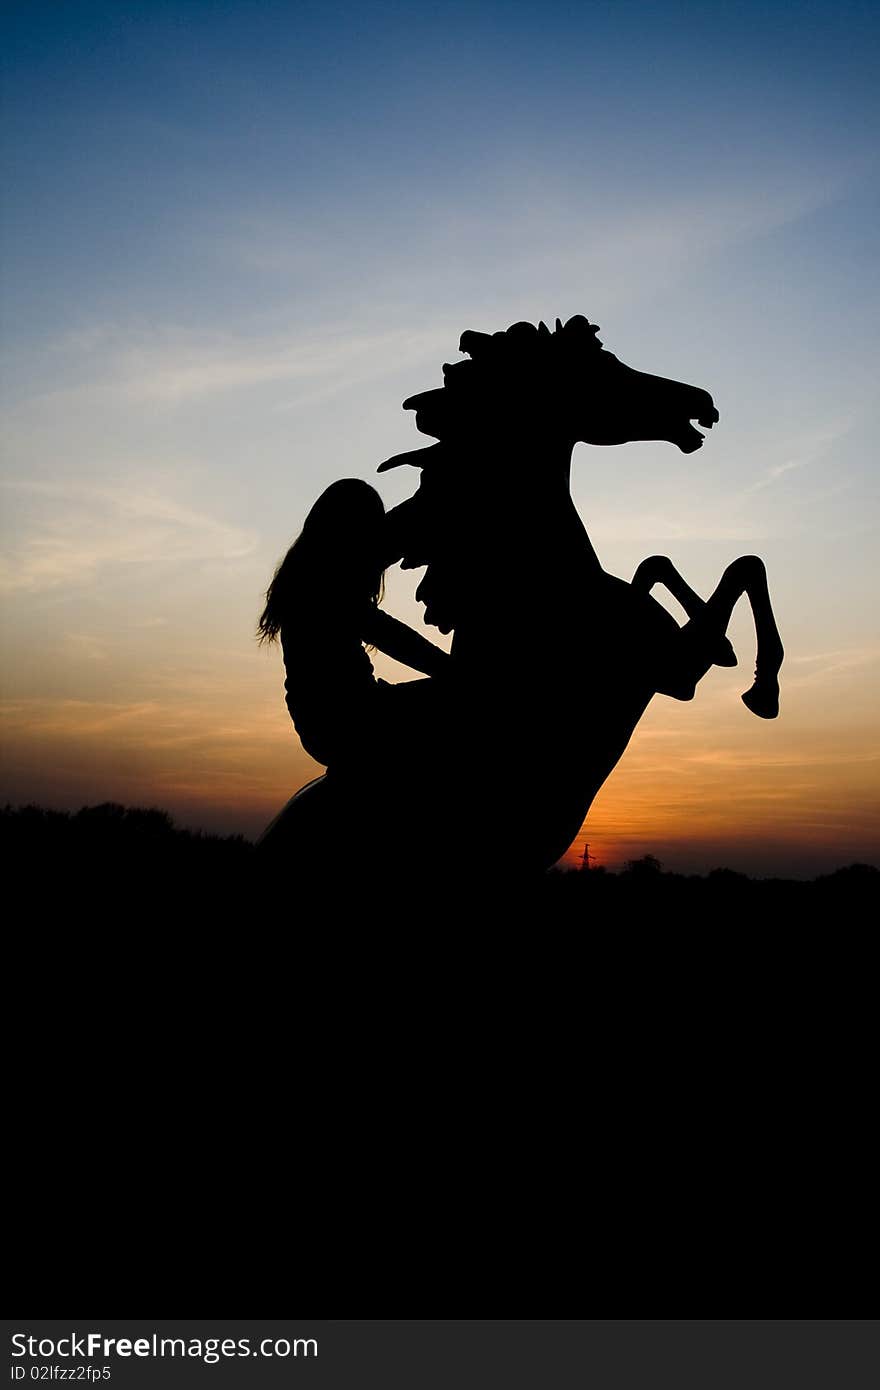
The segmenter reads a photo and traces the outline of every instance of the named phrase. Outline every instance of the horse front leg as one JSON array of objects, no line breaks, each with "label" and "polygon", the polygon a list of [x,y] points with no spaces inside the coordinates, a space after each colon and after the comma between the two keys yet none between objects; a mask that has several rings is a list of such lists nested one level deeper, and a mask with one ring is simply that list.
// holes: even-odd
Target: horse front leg
[{"label": "horse front leg", "polygon": [[785,654],[771,605],[764,563],[756,556],[742,556],[726,568],[716,589],[706,603],[704,612],[694,620],[694,625],[722,632],[726,630],[735,604],[744,593],[749,599],[755,624],[757,644],[755,679],[751,688],[741,696],[746,707],[757,716],[768,719],[775,718],[779,711],[779,695],[778,674]]},{"label": "horse front leg", "polygon": [[[665,556],[651,556],[639,564],[632,579],[632,586],[647,593],[657,584],[663,584],[681,606],[690,619],[698,619],[705,613],[706,603],[686,582],[671,560]],[[724,667],[732,667],[738,664],[734,650],[728,638],[722,632],[712,649],[712,664]]]}]

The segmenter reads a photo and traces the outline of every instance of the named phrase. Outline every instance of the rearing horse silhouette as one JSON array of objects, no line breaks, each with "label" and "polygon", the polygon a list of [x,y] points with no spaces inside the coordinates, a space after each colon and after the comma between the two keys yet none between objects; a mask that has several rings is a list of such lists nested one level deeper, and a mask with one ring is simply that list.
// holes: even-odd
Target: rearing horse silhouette
[{"label": "rearing horse silhouette", "polygon": [[[299,791],[263,835],[261,848],[300,873],[332,865],[342,839],[359,847],[361,866],[374,873],[430,851],[449,871],[465,871],[484,858],[493,839],[523,870],[548,868],[567,850],[655,692],[688,701],[710,665],[737,662],[725,634],[734,604],[745,593],[751,602],[757,631],[757,677],[742,699],[755,714],[770,719],[778,712],[777,675],[783,654],[760,559],[748,555],[729,565],[708,602],[699,598],[664,556],[643,561],[630,584],[604,572],[569,493],[570,461],[575,442],[609,446],[636,440],[667,440],[689,454],[704,442],[692,420],[710,429],[719,416],[707,391],[632,370],[602,348],[595,325],[578,315],[555,329],[519,322],[501,334],[464,333],[459,349],[471,359],[444,366],[444,386],[407,399],[419,430],[438,440],[434,445],[388,459],[378,471],[408,463],[422,467],[419,491],[389,513],[387,562],[427,568],[416,595],[426,606],[425,621],[453,634],[449,678],[414,681],[395,686],[372,777],[352,781],[334,770]],[[683,629],[649,593],[654,584],[664,583],[690,616]]]}]

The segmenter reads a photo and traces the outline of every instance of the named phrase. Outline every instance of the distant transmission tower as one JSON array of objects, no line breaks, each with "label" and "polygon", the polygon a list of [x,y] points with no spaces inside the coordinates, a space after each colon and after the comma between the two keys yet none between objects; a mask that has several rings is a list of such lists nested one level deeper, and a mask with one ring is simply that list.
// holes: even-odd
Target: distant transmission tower
[{"label": "distant transmission tower", "polygon": [[595,865],[596,861],[595,856],[590,855],[589,850],[589,844],[585,843],[582,857],[581,866],[582,870],[590,871],[591,863]]}]

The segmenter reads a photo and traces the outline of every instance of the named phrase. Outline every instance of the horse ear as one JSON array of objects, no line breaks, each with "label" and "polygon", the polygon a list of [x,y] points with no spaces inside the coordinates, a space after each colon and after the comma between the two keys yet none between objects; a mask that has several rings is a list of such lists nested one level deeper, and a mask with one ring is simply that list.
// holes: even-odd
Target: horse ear
[{"label": "horse ear", "polygon": [[471,330],[467,330],[460,336],[459,351],[473,357],[492,343],[492,335]]},{"label": "horse ear", "polygon": [[551,336],[550,331],[546,324],[542,321],[540,321],[538,327],[538,334],[541,339],[548,338]]},{"label": "horse ear", "polygon": [[558,316],[555,321],[555,330],[557,333],[561,333],[563,329],[563,325],[561,320]]},{"label": "horse ear", "polygon": [[443,378],[446,386],[453,384],[458,386],[467,381],[474,370],[474,361],[459,361],[451,364],[443,363]]}]

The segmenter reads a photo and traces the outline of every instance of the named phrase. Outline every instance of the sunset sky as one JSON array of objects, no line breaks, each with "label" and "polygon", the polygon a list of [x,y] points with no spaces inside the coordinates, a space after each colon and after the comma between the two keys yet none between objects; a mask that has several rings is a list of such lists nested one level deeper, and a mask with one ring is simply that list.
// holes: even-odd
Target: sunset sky
[{"label": "sunset sky", "polygon": [[[730,629],[740,668],[710,672],[691,705],[657,696],[575,845],[610,867],[650,851],[669,868],[811,875],[857,860],[880,860],[876,542],[878,117],[879,11],[874,3],[668,3],[449,0],[439,4],[197,0],[30,3],[6,6],[2,139],[2,801],[72,808],[105,800],[166,807],[182,825],[254,835],[317,767],[300,748],[284,704],[280,654],[258,649],[253,631],[268,580],[318,494],[339,476],[371,479],[391,506],[416,488],[413,469],[374,475],[386,456],[423,442],[401,400],[436,384],[463,331],[586,313],[624,363],[710,389],[722,419],[695,457],[662,443],[575,450],[572,491],[605,568],[627,578],[644,555],[666,552],[703,594],[738,553],[763,556],[786,650],[780,719],[760,722],[739,701],[754,668],[754,630],[742,603]],[[425,631],[413,595],[419,574],[388,572],[386,608]],[[504,826],[487,827],[487,852],[504,864]],[[377,655],[376,673],[395,680],[413,674]]]}]

